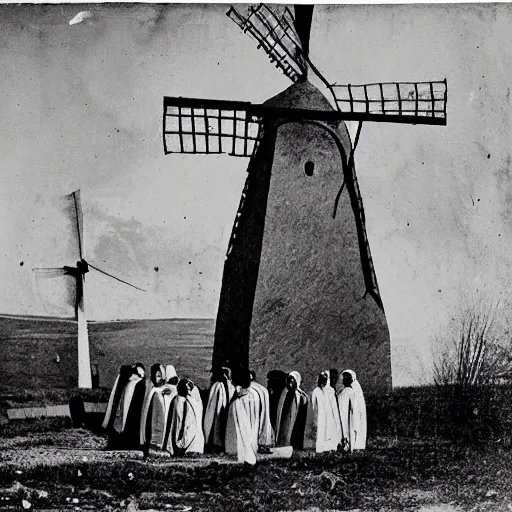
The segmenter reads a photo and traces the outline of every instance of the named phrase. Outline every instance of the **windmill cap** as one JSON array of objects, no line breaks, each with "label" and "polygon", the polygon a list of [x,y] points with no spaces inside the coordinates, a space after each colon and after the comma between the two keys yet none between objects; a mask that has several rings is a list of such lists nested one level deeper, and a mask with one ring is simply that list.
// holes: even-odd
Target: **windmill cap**
[{"label": "windmill cap", "polygon": [[306,80],[299,80],[280,93],[264,102],[262,106],[269,108],[283,108],[327,111],[334,111],[334,109],[322,93],[312,84]]}]

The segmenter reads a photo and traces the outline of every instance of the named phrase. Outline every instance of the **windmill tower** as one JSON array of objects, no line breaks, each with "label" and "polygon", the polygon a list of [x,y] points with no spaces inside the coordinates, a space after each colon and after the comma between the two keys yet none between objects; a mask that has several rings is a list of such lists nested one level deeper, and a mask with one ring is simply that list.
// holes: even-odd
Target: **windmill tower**
[{"label": "windmill tower", "polygon": [[[391,388],[390,336],[366,233],[364,209],[354,165],[354,154],[363,121],[446,125],[446,80],[437,82],[385,83],[358,85],[331,85],[309,59],[309,38],[313,6],[295,6],[295,17],[288,8],[279,10],[262,4],[243,15],[232,8],[226,13],[243,31],[253,37],[274,63],[293,83],[289,88],[262,104],[187,98],[164,97],[163,140],[165,153],[221,153],[249,157],[248,174],[235,220],[225,262],[214,342],[213,364],[229,365],[233,370],[251,367],[263,378],[272,369],[299,370],[308,388],[314,386],[318,372],[326,368],[353,368],[365,389],[381,391]],[[332,103],[306,79],[310,70],[323,82]],[[356,137],[352,144],[345,121],[359,121]]]},{"label": "windmill tower", "polygon": [[86,261],[85,256],[83,221],[80,190],[78,190],[67,196],[71,202],[71,208],[73,212],[73,223],[76,227],[76,232],[78,243],[78,254],[80,259],[77,262],[75,267],[67,266],[52,268],[34,268],[33,271],[45,277],[56,277],[66,275],[74,277],[76,281],[75,304],[75,319],[77,323],[78,377],[78,388],[92,388],[92,383],[87,319],[85,311],[85,276],[89,271],[90,268],[122,283],[141,291],[143,290],[104,271]]}]

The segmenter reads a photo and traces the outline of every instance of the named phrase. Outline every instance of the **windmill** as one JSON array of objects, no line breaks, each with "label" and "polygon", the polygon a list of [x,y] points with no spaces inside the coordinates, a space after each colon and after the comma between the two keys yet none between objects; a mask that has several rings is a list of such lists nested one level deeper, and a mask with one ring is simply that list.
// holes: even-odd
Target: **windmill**
[{"label": "windmill", "polygon": [[[365,389],[384,390],[391,387],[390,337],[366,232],[364,210],[354,165],[354,153],[364,121],[417,124],[446,125],[447,81],[379,83],[356,85],[330,84],[309,59],[309,41],[313,6],[295,6],[295,17],[289,9],[261,4],[241,14],[232,6],[226,14],[265,51],[273,64],[293,82],[286,90],[261,104],[180,97],[164,97],[163,138],[164,153],[215,154],[223,153],[250,158],[247,177],[236,216],[225,261],[214,342],[213,364],[229,365],[233,370],[251,367],[262,377],[271,369],[298,370],[312,387],[318,372],[327,367],[354,368]],[[331,101],[307,80],[310,71],[321,80]],[[353,144],[344,121],[358,121],[358,127]]]},{"label": "windmill", "polygon": [[141,291],[145,291],[144,290],[114,276],[87,262],[85,258],[83,219],[83,215],[81,203],[80,190],[78,190],[66,197],[71,201],[71,208],[78,242],[77,253],[80,259],[77,262],[75,267],[70,266],[66,266],[54,268],[35,268],[32,270],[43,277],[71,276],[76,279],[75,298],[75,318],[77,322],[78,374],[78,388],[91,388],[92,384],[87,321],[85,310],[85,275],[92,269],[122,283]]}]

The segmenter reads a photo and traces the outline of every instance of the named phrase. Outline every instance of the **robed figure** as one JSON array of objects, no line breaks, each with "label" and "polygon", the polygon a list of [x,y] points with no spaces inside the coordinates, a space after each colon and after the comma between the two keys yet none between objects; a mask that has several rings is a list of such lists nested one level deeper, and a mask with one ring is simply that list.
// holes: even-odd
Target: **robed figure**
[{"label": "robed figure", "polygon": [[228,368],[223,367],[221,368],[214,368],[212,371],[211,384],[208,401],[205,412],[203,424],[205,440],[206,444],[205,449],[208,453],[224,453],[225,431],[229,404],[235,391],[233,384],[231,383],[230,372]]},{"label": "robed figure", "polygon": [[[110,394],[105,415],[102,426],[108,433],[110,438],[115,436],[116,433],[113,429],[113,425],[120,398],[125,385],[132,374],[132,369],[131,365],[122,365],[117,376]],[[111,443],[109,439],[109,444],[115,444],[115,442]]]},{"label": "robed figure", "polygon": [[103,424],[109,432],[109,440],[107,445],[107,449],[130,450],[139,450],[143,447],[140,442],[140,424],[142,408],[146,389],[144,369],[142,364],[138,363],[131,366],[122,366],[117,380],[112,391]]},{"label": "robed figure", "polygon": [[160,364],[152,364],[150,371],[150,383],[147,388],[142,409],[140,428],[140,441],[146,456],[150,449],[162,450],[167,414],[167,409],[163,391],[166,383],[164,367]]},{"label": "robed figure", "polygon": [[258,393],[252,386],[250,376],[248,372],[240,372],[237,389],[229,406],[226,426],[225,449],[227,454],[237,456],[238,461],[252,464],[256,464],[256,454],[258,450],[258,445],[260,426],[260,410],[261,404]]},{"label": "robed figure", "polygon": [[301,380],[301,376],[297,371],[293,371],[288,374],[285,388],[282,392],[279,401],[276,416],[276,446],[280,447],[285,446],[291,446],[295,449],[303,450],[304,433],[307,414],[308,397],[305,392],[300,388]]},{"label": "robed figure", "polygon": [[267,375],[267,388],[269,396],[269,404],[271,425],[275,432],[276,424],[277,410],[282,391],[286,386],[287,373],[280,370],[271,370]]},{"label": "robed figure", "polygon": [[165,405],[166,415],[167,416],[169,411],[172,400],[177,394],[177,385],[179,381],[176,370],[174,366],[169,364],[165,368],[165,379],[166,383],[164,384],[162,392],[164,400]]},{"label": "robed figure", "polygon": [[355,450],[365,449],[367,428],[365,399],[360,385],[357,380],[355,372],[351,370],[345,370],[342,374],[344,387],[339,394],[339,406],[343,435],[342,443],[344,447],[345,451],[351,452]]},{"label": "robed figure", "polygon": [[193,382],[188,379],[182,379],[178,382],[177,389],[177,394],[173,399],[171,403],[167,420],[167,426],[164,441],[164,447],[171,455],[178,456],[182,456],[188,453],[203,453],[205,443],[202,426],[203,407],[201,401],[193,391],[195,387]]},{"label": "robed figure", "polygon": [[319,374],[317,387],[313,390],[308,405],[307,420],[304,441],[304,448],[309,449],[313,449],[318,453],[327,451],[336,450],[341,441],[341,427],[336,395],[329,382],[329,371],[324,371]]},{"label": "robed figure", "polygon": [[252,369],[249,373],[251,381],[249,389],[255,394],[257,400],[258,426],[256,434],[259,448],[269,448],[275,444],[275,439],[274,430],[271,424],[270,417],[270,406],[269,393],[267,389],[256,381],[256,374]]}]

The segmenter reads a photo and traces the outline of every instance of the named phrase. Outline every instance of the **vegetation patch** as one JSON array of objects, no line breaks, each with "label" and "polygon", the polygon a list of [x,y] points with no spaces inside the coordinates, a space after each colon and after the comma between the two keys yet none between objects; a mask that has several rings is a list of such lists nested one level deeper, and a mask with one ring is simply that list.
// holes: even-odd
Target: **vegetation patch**
[{"label": "vegetation patch", "polygon": [[[296,452],[289,460],[261,460],[255,467],[229,462],[228,458],[190,457],[177,460],[163,457],[153,457],[146,461],[134,452],[105,452],[98,449],[106,439],[84,430],[56,432],[51,436],[36,434],[15,440],[2,440],[7,462],[0,463],[0,508],[17,510],[26,500],[33,508],[117,510],[184,510],[191,506],[193,510],[255,511],[324,509],[347,510],[415,510],[419,507],[446,504],[474,510],[508,510],[512,505],[512,453],[491,443],[477,446],[448,443],[441,444],[432,439],[398,439],[378,438],[371,441],[368,450],[350,456],[339,453],[317,454],[310,452]],[[22,464],[28,457],[31,464]]]}]

